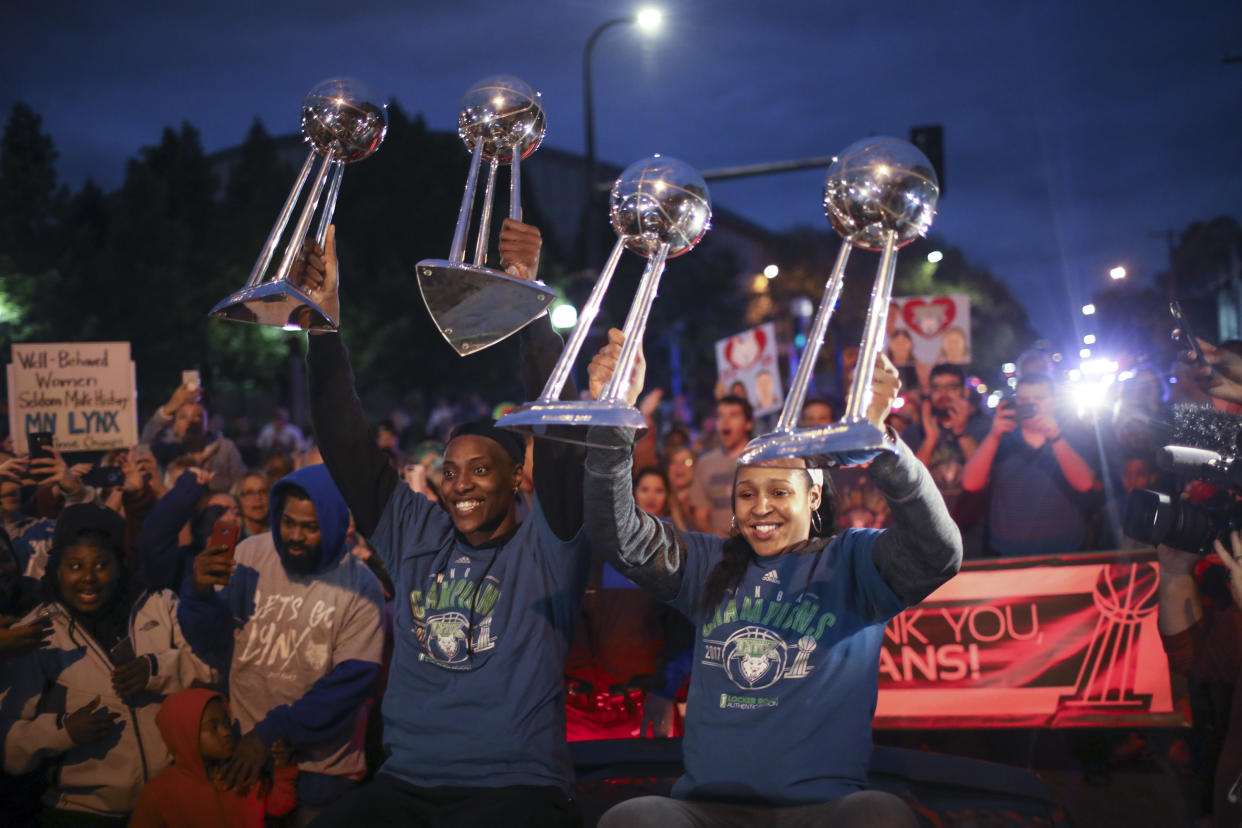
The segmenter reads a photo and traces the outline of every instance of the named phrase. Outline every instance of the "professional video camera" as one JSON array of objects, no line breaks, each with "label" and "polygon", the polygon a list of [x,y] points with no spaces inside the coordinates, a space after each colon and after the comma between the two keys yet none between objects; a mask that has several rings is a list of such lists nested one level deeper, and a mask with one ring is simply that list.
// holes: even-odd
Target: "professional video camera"
[{"label": "professional video camera", "polygon": [[1124,519],[1124,532],[1129,538],[1153,545],[1163,544],[1184,551],[1206,554],[1211,551],[1213,539],[1223,539],[1229,531],[1242,528],[1242,418],[1219,411],[1209,406],[1184,404],[1175,406],[1169,444],[1160,449],[1158,463],[1162,468],[1195,478],[1216,487],[1218,491],[1204,503],[1181,499],[1178,493],[1169,494],[1150,490],[1134,490],[1128,497]]}]

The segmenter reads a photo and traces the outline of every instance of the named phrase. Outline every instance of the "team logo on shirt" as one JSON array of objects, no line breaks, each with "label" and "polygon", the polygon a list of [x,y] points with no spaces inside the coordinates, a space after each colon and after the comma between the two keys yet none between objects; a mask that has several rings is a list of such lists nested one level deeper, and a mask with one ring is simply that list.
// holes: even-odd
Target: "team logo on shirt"
[{"label": "team logo on shirt", "polygon": [[746,626],[736,631],[724,641],[704,640],[705,656],[703,664],[722,668],[737,687],[748,691],[761,690],[772,686],[784,678],[805,678],[812,669],[808,664],[810,653],[817,647],[814,637],[803,635],[795,646],[791,646],[777,633],[761,626]]},{"label": "team logo on shirt", "polygon": [[448,579],[434,578],[426,591],[414,589],[410,595],[410,605],[414,622],[413,631],[423,648],[418,658],[449,669],[464,670],[473,668],[472,658],[495,648],[497,638],[492,634],[493,610],[501,592],[499,582],[493,575],[485,578],[481,585],[469,579],[469,569],[458,579],[454,569]]}]

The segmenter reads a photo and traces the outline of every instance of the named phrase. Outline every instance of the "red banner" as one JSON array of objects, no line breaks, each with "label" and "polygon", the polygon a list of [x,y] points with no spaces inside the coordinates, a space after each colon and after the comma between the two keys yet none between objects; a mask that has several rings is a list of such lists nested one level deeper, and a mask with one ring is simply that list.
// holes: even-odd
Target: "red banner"
[{"label": "red banner", "polygon": [[1168,665],[1156,624],[1158,571],[1154,551],[968,562],[957,576],[918,605],[893,619],[887,627],[880,659],[879,694],[875,726],[884,728],[1136,726],[1186,725],[1189,717],[1185,700],[1174,696]]}]

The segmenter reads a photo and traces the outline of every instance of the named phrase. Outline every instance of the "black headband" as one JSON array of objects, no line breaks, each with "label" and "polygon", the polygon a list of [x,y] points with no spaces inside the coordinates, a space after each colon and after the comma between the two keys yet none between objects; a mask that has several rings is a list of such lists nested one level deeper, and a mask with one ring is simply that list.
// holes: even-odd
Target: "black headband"
[{"label": "black headband", "polygon": [[523,464],[525,454],[525,441],[514,432],[496,427],[493,420],[476,420],[456,425],[450,435],[450,441],[459,437],[470,435],[480,436],[491,440],[500,445],[516,464]]}]

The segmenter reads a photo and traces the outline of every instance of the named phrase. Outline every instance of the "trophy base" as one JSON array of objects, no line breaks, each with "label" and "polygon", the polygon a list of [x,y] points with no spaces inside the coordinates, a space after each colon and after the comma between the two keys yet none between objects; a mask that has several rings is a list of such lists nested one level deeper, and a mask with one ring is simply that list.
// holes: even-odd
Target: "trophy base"
[{"label": "trophy base", "polygon": [[646,423],[640,411],[626,404],[589,401],[564,401],[528,403],[509,412],[497,421],[497,426],[547,439],[591,447],[612,448],[616,446],[591,441],[587,436],[590,426],[608,426],[634,429],[640,436],[646,432]]},{"label": "trophy base", "polygon": [[287,281],[275,281],[244,288],[221,301],[210,311],[209,316],[234,321],[271,326],[293,331],[313,330],[326,331],[338,331],[340,322],[333,319],[313,300],[305,293]]},{"label": "trophy base", "polygon": [[857,464],[857,454],[878,451],[894,452],[894,446],[887,438],[884,430],[867,420],[852,422],[840,422],[824,426],[773,432],[759,436],[750,441],[738,460],[739,465],[753,464],[768,460],[827,455],[839,465]]},{"label": "trophy base", "polygon": [[545,313],[557,296],[555,292],[541,283],[518,279],[496,270],[448,260],[423,260],[416,265],[419,287],[430,315],[443,336],[459,355],[463,356],[477,352],[510,336]]}]

